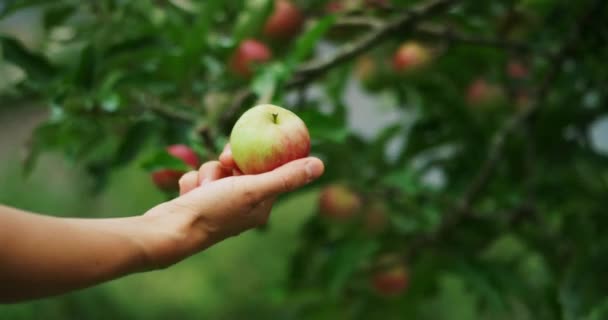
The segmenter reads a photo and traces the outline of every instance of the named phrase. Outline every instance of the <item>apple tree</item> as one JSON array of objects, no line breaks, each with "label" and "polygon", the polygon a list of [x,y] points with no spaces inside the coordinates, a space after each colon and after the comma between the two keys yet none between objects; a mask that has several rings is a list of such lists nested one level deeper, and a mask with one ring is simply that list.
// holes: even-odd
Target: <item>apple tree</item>
[{"label": "apple tree", "polygon": [[[602,231],[608,223],[608,155],[596,130],[606,118],[608,91],[608,7],[603,0],[560,1],[536,0],[467,1],[449,0],[277,0],[59,1],[16,0],[0,2],[0,18],[31,6],[41,9],[42,42],[29,46],[10,34],[0,36],[1,59],[9,85],[1,88],[3,101],[32,96],[48,105],[48,119],[33,132],[24,163],[25,172],[34,167],[39,154],[50,151],[60,152],[95,176],[94,190],[102,190],[110,172],[135,161],[153,177],[141,184],[154,183],[170,197],[175,196],[176,183],[183,172],[217,156],[228,141],[233,124],[245,110],[259,103],[273,103],[297,113],[308,126],[313,154],[323,159],[327,172],[312,188],[319,189],[318,213],[302,226],[287,285],[291,293],[281,314],[300,318],[423,319],[452,318],[442,311],[442,288],[455,281],[473,300],[477,317],[497,319],[605,319],[608,315],[608,234]],[[363,135],[352,123],[356,116],[379,129]],[[355,95],[371,101],[372,112],[365,114]],[[12,79],[5,66],[19,69],[23,76]]]}]

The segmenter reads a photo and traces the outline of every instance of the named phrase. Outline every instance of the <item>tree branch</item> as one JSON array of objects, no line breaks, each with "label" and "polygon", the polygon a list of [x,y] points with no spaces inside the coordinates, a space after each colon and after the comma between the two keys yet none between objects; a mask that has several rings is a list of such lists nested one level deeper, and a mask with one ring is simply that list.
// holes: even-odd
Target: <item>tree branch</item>
[{"label": "tree branch", "polygon": [[333,56],[327,58],[309,62],[297,69],[293,80],[287,83],[287,88],[291,88],[307,82],[323,74],[328,70],[361,54],[380,42],[393,33],[406,30],[411,31],[420,20],[445,10],[458,1],[455,0],[435,0],[427,3],[420,7],[407,12],[388,22],[377,26],[357,40],[352,44],[347,44]]},{"label": "tree branch", "polygon": [[148,110],[159,115],[160,116],[168,119],[175,120],[183,122],[194,123],[197,117],[197,115],[193,113],[168,107],[160,102],[157,98],[151,96],[144,93],[138,92],[140,93],[133,93],[132,96],[134,100],[138,102],[138,107],[143,110]]},{"label": "tree branch", "polygon": [[528,51],[532,50],[531,46],[526,43],[520,42],[508,41],[500,39],[482,38],[476,37],[451,30],[447,28],[429,24],[425,24],[416,28],[415,35],[437,39],[445,40],[452,43],[468,45],[492,47],[503,49],[519,51]]},{"label": "tree branch", "polygon": [[[293,78],[285,84],[285,89],[292,89],[304,85],[322,75],[333,68],[352,59],[362,53],[368,50],[385,39],[394,32],[411,31],[420,20],[443,11],[458,2],[458,0],[433,0],[418,7],[404,13],[389,21],[378,25],[353,43],[345,45],[334,55],[324,59],[314,60],[304,64],[297,68],[293,75]],[[233,103],[223,114],[220,122],[224,128],[228,122],[229,123],[245,102],[255,95],[251,90],[246,89],[238,94]]]},{"label": "tree branch", "polygon": [[[448,41],[451,43],[467,45],[491,47],[502,49],[518,51],[531,51],[532,47],[526,43],[522,42],[507,41],[502,39],[482,38],[461,33],[448,28],[429,23],[417,25],[413,31],[413,37],[421,37]],[[382,20],[374,17],[360,16],[347,16],[338,20],[334,26],[337,28],[354,28],[361,27],[375,29],[381,27],[383,24]]]}]

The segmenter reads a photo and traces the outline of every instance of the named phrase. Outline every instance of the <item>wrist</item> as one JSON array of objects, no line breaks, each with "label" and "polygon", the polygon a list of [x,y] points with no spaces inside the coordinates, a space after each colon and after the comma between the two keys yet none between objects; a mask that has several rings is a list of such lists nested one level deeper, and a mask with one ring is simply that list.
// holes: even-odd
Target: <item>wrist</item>
[{"label": "wrist", "polygon": [[153,208],[144,215],[136,217],[137,232],[132,241],[135,245],[139,247],[144,262],[141,267],[141,271],[145,271],[165,268],[170,266],[207,247],[208,239],[209,238],[204,228],[201,228],[194,214],[189,212],[184,212],[183,208],[176,207],[172,202],[167,202]]}]

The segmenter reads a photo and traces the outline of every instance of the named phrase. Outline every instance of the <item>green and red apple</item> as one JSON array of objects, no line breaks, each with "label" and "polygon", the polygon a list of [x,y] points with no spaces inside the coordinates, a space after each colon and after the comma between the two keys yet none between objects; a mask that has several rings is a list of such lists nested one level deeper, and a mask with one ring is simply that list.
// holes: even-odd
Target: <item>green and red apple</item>
[{"label": "green and red apple", "polygon": [[409,284],[409,273],[406,267],[402,262],[376,271],[371,278],[371,284],[375,292],[383,296],[395,296],[399,295],[405,291]]},{"label": "green and red apple", "polygon": [[400,74],[405,74],[422,69],[428,65],[432,60],[433,55],[430,49],[415,41],[409,41],[402,44],[394,54],[392,62],[394,71]]},{"label": "green and red apple", "polygon": [[257,174],[270,171],[291,161],[309,156],[310,150],[310,138],[308,130],[304,122],[294,113],[281,107],[269,104],[262,104],[249,109],[238,119],[233,128],[230,137],[230,143],[233,157],[239,169],[245,174]]},{"label": "green and red apple", "polygon": [[342,184],[333,184],[325,187],[321,192],[319,199],[319,204],[320,214],[330,219],[346,221],[355,216],[360,210],[362,205],[362,201],[359,195],[348,187]]}]

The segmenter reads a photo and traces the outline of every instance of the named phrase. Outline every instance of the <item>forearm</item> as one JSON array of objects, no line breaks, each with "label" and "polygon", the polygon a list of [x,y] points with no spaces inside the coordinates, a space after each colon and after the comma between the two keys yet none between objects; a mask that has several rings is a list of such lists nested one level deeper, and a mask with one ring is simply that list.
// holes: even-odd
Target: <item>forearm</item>
[{"label": "forearm", "polygon": [[137,217],[103,220],[66,219],[32,214],[6,207],[0,206],[0,301],[7,302],[40,297],[62,293],[72,290],[86,287],[150,267],[147,255],[141,241],[146,238],[142,233],[142,217]]}]

